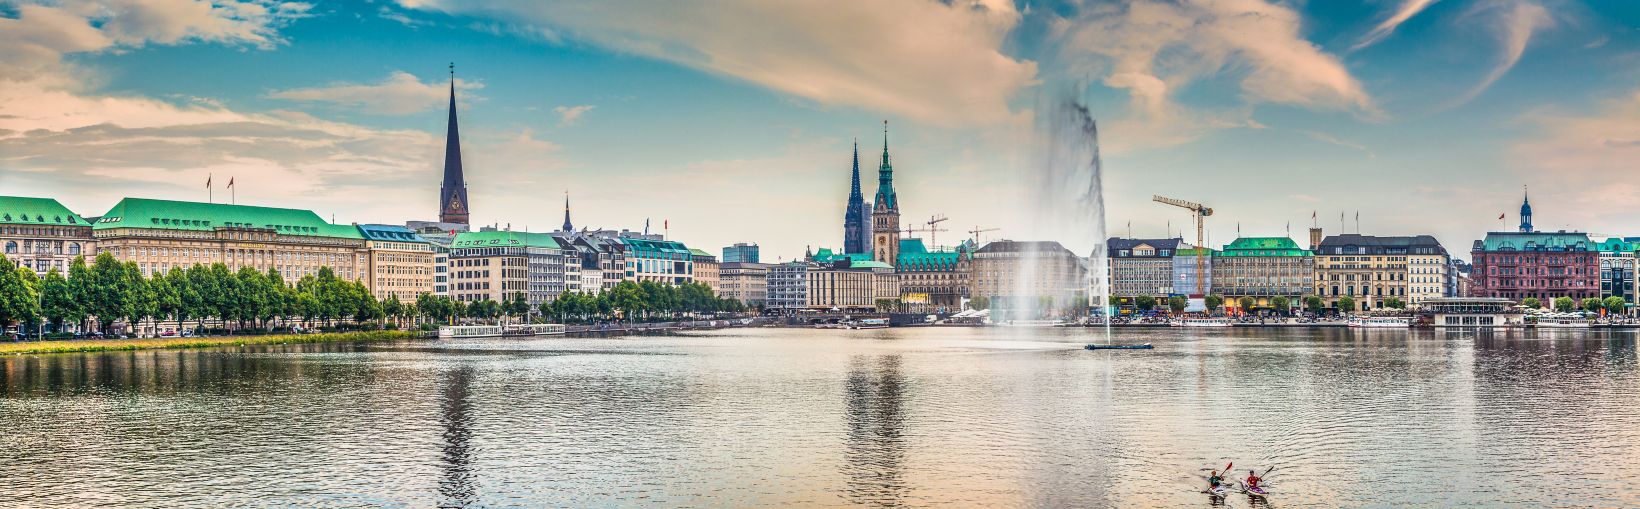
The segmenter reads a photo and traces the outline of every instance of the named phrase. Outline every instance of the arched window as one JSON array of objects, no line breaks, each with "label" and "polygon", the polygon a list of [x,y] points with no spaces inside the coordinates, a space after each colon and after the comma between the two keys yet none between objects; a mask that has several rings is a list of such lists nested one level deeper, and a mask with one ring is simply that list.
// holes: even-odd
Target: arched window
[{"label": "arched window", "polygon": [[69,243],[68,248],[68,255],[81,255],[81,247],[79,243]]},{"label": "arched window", "polygon": [[7,254],[13,254],[17,253],[18,245],[15,241],[8,241],[5,245],[4,252]]}]

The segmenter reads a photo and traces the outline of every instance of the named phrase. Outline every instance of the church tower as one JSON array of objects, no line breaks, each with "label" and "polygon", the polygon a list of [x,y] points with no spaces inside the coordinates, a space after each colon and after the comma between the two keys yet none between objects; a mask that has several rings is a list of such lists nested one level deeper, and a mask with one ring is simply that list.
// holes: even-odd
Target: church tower
[{"label": "church tower", "polygon": [[899,246],[900,225],[900,213],[895,192],[892,183],[893,174],[888,147],[888,122],[884,120],[884,145],[879,168],[879,184],[874,200],[872,218],[872,230],[873,234],[872,251],[874,260],[896,266]]},{"label": "church tower", "polygon": [[565,194],[564,217],[563,225],[561,227],[560,231],[565,232],[573,232],[574,228],[571,221],[569,197],[567,191]]},{"label": "church tower", "polygon": [[450,223],[469,224],[469,206],[461,158],[455,96],[453,63],[449,66],[451,75],[449,113],[447,129],[447,143],[443,177],[440,193],[440,222]]},{"label": "church tower", "polygon": [[845,215],[844,248],[844,253],[864,253],[871,252],[872,234],[870,210],[863,198],[862,188],[860,179],[858,145],[857,140],[854,145],[851,187]]},{"label": "church tower", "polygon": [[1520,232],[1525,233],[1533,232],[1532,217],[1532,210],[1529,201],[1529,195],[1525,193],[1523,187],[1523,203],[1520,209],[1520,224],[1519,228]]}]

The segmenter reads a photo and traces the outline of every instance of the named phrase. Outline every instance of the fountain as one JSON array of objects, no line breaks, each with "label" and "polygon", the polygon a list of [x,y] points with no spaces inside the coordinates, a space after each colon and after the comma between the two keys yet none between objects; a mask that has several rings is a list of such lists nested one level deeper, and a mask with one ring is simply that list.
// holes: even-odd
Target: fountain
[{"label": "fountain", "polygon": [[[1102,310],[1108,309],[1110,290],[1106,245],[1106,219],[1097,125],[1086,107],[1068,93],[1047,107],[1043,126],[1043,161],[1037,165],[1032,200],[1035,205],[1037,233],[1043,238],[1059,240],[1072,250],[1090,246],[1083,289],[1091,305]],[[1022,257],[1016,285],[1018,295],[1030,295],[1025,286],[1041,267]],[[1109,317],[1106,311],[1102,318],[1109,336]],[[1039,315],[1048,310],[1031,309],[1026,312]],[[1024,305],[1040,304],[1026,299]]]}]

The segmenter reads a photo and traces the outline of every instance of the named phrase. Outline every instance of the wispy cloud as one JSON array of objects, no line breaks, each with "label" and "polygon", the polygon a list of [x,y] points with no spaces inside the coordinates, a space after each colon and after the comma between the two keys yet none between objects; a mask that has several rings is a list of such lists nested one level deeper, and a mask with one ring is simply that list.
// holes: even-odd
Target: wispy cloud
[{"label": "wispy cloud", "polygon": [[[374,114],[399,115],[416,113],[444,105],[449,98],[448,84],[440,82],[423,82],[413,75],[403,71],[395,71],[376,84],[336,83],[322,87],[293,89],[273,92],[267,95],[271,98],[295,101],[332,103]],[[473,90],[484,88],[482,84],[458,79],[455,83],[456,89]],[[473,99],[471,94],[464,94],[461,99],[466,102]]]},{"label": "wispy cloud", "polygon": [[1363,49],[1378,42],[1392,33],[1402,24],[1438,1],[1439,0],[1403,0],[1393,13],[1361,38],[1356,44],[1351,47],[1351,51]]},{"label": "wispy cloud", "polygon": [[594,109],[595,105],[576,105],[574,106],[559,106],[554,108],[554,112],[558,113],[560,117],[559,126],[561,127],[573,125],[578,122],[584,114]]},{"label": "wispy cloud", "polygon": [[1470,15],[1492,15],[1491,28],[1499,41],[1499,51],[1496,64],[1476,85],[1449,103],[1448,108],[1460,106],[1478,97],[1512,69],[1520,61],[1532,38],[1537,31],[1551,27],[1554,21],[1549,11],[1539,4],[1524,0],[1490,2],[1479,5]]},{"label": "wispy cloud", "polygon": [[1316,131],[1301,131],[1303,134],[1312,139],[1320,142],[1361,151],[1367,155],[1370,159],[1376,159],[1376,154],[1370,149],[1360,144],[1341,139],[1337,137],[1327,133]]},{"label": "wispy cloud", "polygon": [[407,7],[454,12],[528,26],[547,37],[566,37],[621,51],[672,62],[745,81],[825,105],[842,105],[889,112],[940,125],[1003,124],[1013,115],[1008,104],[1016,92],[1035,83],[1036,63],[1009,56],[1001,51],[1007,36],[1021,18],[1010,2],[989,0],[865,2],[731,0],[707,7],[696,4],[618,0],[592,3],[554,2],[400,0]]}]

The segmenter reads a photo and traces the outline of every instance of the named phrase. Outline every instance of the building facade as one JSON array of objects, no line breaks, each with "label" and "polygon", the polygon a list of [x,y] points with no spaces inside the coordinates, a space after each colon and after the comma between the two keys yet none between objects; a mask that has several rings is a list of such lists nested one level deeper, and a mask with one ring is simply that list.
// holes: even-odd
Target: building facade
[{"label": "building facade", "polygon": [[1163,239],[1126,239],[1113,237],[1106,240],[1112,296],[1129,298],[1143,296],[1155,297],[1164,300],[1174,292],[1175,276],[1173,256],[1182,244],[1181,238]]},{"label": "building facade", "polygon": [[757,244],[737,243],[731,246],[723,247],[722,252],[721,263],[759,263],[759,247]]},{"label": "building facade", "polygon": [[434,280],[436,273],[436,249],[434,245],[406,227],[394,225],[362,224],[357,227],[365,242],[368,253],[364,281],[367,287],[378,300],[391,297],[405,303],[412,302],[423,293],[433,293],[435,289]]},{"label": "building facade", "polygon": [[1602,299],[1609,297],[1619,297],[1629,304],[1635,304],[1635,277],[1636,263],[1635,244],[1625,239],[1610,238],[1597,245],[1600,275],[1600,295]]},{"label": "building facade", "polygon": [[133,198],[124,198],[93,224],[92,231],[101,252],[109,252],[122,261],[135,261],[145,276],[200,264],[224,263],[231,271],[250,266],[260,272],[275,269],[289,284],[329,266],[340,279],[362,281],[370,261],[365,239],[355,226],[330,224],[311,211],[306,210]]},{"label": "building facade", "polygon": [[[871,205],[863,200],[860,171],[858,144],[855,141],[853,153],[850,193],[846,207],[844,221],[844,240],[845,252],[856,253],[869,252],[873,243],[872,210]],[[735,260],[755,262],[758,260]],[[725,262],[731,261],[726,258]]]},{"label": "building facade", "polygon": [[766,281],[767,285],[765,308],[788,313],[805,308],[807,304],[807,277],[810,264],[801,260],[769,265]]},{"label": "building facade", "polygon": [[873,260],[890,264],[897,263],[900,234],[900,211],[893,185],[893,170],[888,149],[887,124],[885,120],[884,129],[884,145],[879,168],[879,185],[875,195],[872,211],[872,231],[873,239],[872,246]]},{"label": "building facade", "polygon": [[1034,319],[1040,316],[1024,316],[1030,314],[1052,314],[1070,307],[1076,301],[1087,297],[1088,275],[1085,261],[1055,241],[1022,241],[998,240],[976,250],[973,256],[970,294],[974,298],[984,298],[991,309],[993,319]]},{"label": "building facade", "polygon": [[879,303],[896,302],[901,294],[899,279],[893,266],[883,262],[842,259],[829,264],[824,264],[809,268],[806,277],[806,308],[819,311],[835,310],[846,311],[870,311],[879,309]]},{"label": "building facade", "polygon": [[1288,298],[1288,307],[1298,307],[1302,296],[1312,291],[1315,279],[1315,256],[1313,252],[1299,247],[1292,239],[1285,237],[1242,237],[1225,246],[1214,259],[1212,278],[1215,293],[1225,297],[1225,307],[1237,307],[1240,297],[1253,297],[1255,307],[1266,308],[1271,306],[1271,298],[1279,296]]},{"label": "building facade", "polygon": [[[1201,297],[1213,292],[1212,277],[1213,264],[1217,251],[1205,248],[1182,247],[1175,251],[1172,261],[1173,294],[1195,297]],[[1198,274],[1200,274],[1201,286],[1197,286]],[[1198,266],[1198,258],[1202,264]]]},{"label": "building facade", "polygon": [[952,313],[960,311],[963,304],[970,296],[970,277],[974,246],[970,241],[951,249],[928,249],[920,239],[901,239],[898,254],[898,262],[895,267],[900,280],[899,285],[901,293],[897,298],[906,311],[924,313]]},{"label": "building facade", "polygon": [[1523,198],[1520,215],[1520,226],[1517,232],[1489,232],[1484,239],[1474,242],[1471,253],[1471,294],[1476,297],[1506,298],[1517,301],[1534,297],[1547,306],[1554,298],[1564,296],[1577,300],[1600,296],[1600,258],[1598,249],[1585,233],[1561,231],[1555,232],[1538,232],[1532,228],[1532,209],[1527,198]]},{"label": "building facade", "polygon": [[624,249],[627,279],[638,282],[649,281],[670,284],[681,284],[693,281],[693,252],[680,242],[629,237],[622,237],[618,240],[625,245]]},{"label": "building facade", "polygon": [[532,311],[543,303],[550,302],[563,293],[565,287],[563,254],[561,248],[551,236],[546,234],[491,230],[458,234],[450,247],[451,297],[460,302],[488,300],[505,302],[521,294],[526,297]]},{"label": "building facade", "polygon": [[693,275],[693,282],[706,284],[712,291],[714,295],[721,293],[720,278],[720,263],[716,257],[700,249],[690,249]]},{"label": "building facade", "polygon": [[753,308],[764,305],[768,298],[768,289],[769,265],[750,262],[726,262],[721,264],[719,278],[722,298],[733,299]]},{"label": "building facade", "polygon": [[1354,308],[1345,311],[1384,309],[1389,299],[1398,299],[1408,307],[1419,307],[1429,299],[1445,296],[1446,274],[1450,260],[1446,251],[1434,237],[1426,235],[1412,236],[1371,236],[1355,234],[1345,234],[1325,237],[1315,254],[1314,294],[1323,299],[1327,306],[1334,308],[1341,297],[1348,296],[1354,301]]},{"label": "building facade", "polygon": [[69,266],[76,257],[85,256],[88,260],[95,257],[97,252],[92,223],[67,209],[54,199],[42,198],[0,196],[0,245],[5,258],[42,275],[54,269],[66,275]]}]

